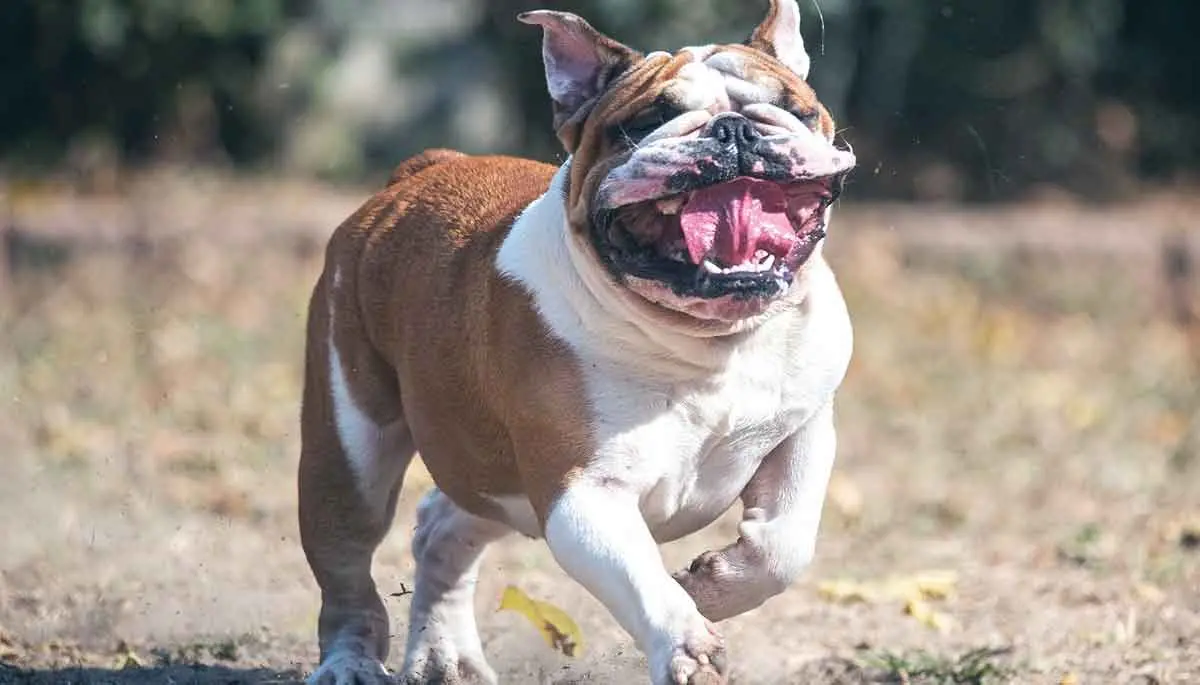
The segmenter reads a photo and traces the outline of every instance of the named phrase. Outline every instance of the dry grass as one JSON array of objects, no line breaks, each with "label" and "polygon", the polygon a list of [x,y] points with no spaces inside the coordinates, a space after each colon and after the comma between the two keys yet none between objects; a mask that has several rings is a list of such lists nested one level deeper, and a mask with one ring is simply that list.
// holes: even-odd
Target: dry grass
[{"label": "dry grass", "polygon": [[[1162,305],[1155,258],[1143,249],[1100,251],[1002,249],[1003,240],[971,246],[906,238],[905,226],[922,227],[922,209],[882,213],[842,211],[831,249],[856,321],[856,356],[840,402],[841,457],[817,562],[808,580],[761,612],[729,623],[739,682],[863,682],[880,666],[913,682],[993,682],[949,679],[958,670],[1005,682],[1194,682],[1200,678],[1200,532],[1200,461],[1187,444],[1188,428],[1197,421],[1197,374],[1185,334]],[[319,242],[264,229],[262,239],[248,238],[249,225],[210,233],[176,231],[132,249],[95,246],[62,254],[34,246],[44,265],[12,271],[0,332],[0,659],[27,666],[112,665],[118,638],[173,654],[227,628],[240,636],[231,650],[196,652],[199,661],[281,669],[311,667],[312,590],[295,546],[292,486],[304,308],[320,259]],[[580,666],[512,657],[514,645],[541,654],[537,636],[493,615],[482,623],[501,672],[551,683],[549,672],[584,673],[618,653],[636,667],[634,654],[595,605],[564,581],[540,548],[513,541],[496,552],[498,577],[481,585],[482,605],[495,607],[487,593],[512,581],[576,613],[596,650]],[[904,614],[903,602],[826,603],[815,590],[817,581],[834,578],[876,579],[927,569],[956,570],[957,592],[936,604],[951,624],[939,632]],[[734,530],[727,518],[697,538],[665,550],[675,563]],[[404,575],[406,518],[391,552],[391,578]],[[1013,650],[1001,667],[965,659],[995,645]],[[1061,229],[1087,236],[1089,214],[1062,210]],[[172,606],[188,614],[187,623],[143,606],[173,592]],[[826,670],[819,657],[863,665],[874,654],[874,666]],[[82,653],[44,648],[51,638],[88,646]],[[305,606],[280,608],[273,592]],[[423,486],[420,475],[410,480],[407,498]]]}]

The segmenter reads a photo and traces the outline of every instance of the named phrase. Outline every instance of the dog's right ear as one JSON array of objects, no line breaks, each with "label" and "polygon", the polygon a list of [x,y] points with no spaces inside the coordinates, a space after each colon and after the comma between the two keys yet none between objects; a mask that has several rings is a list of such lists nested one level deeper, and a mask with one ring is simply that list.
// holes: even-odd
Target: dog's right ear
[{"label": "dog's right ear", "polygon": [[521,22],[540,26],[544,29],[542,50],[547,87],[553,102],[554,127],[567,149],[572,151],[577,141],[577,125],[585,119],[598,98],[615,78],[641,57],[640,53],[617,41],[602,34],[580,17],[571,13],[546,10],[536,10],[517,15]]}]

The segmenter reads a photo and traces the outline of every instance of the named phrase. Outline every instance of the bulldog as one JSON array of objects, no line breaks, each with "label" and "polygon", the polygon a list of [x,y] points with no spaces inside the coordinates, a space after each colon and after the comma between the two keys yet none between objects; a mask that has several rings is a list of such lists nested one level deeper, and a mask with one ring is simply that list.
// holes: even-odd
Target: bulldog
[{"label": "bulldog", "polygon": [[[309,305],[298,483],[302,547],[321,591],[320,662],[309,683],[388,683],[389,619],[372,577],[372,556],[390,527],[405,470],[419,452],[436,486],[420,501],[412,547],[416,565],[401,683],[496,682],[478,636],[472,596],[486,546],[512,531],[544,539],[561,567],[604,605],[646,655],[653,684],[725,683],[728,663],[717,621],[754,609],[789,586],[812,558],[835,449],[834,398],[851,358],[852,330],[846,306],[822,251],[832,205],[856,159],[833,144],[834,122],[806,82],[809,69],[796,0],[772,0],[766,17],[745,42],[643,54],[601,34],[577,15],[552,11],[524,12],[518,19],[543,29],[543,59],[556,132],[568,155],[561,167],[515,158],[430,150],[400,164],[387,185],[334,231]],[[657,546],[708,526],[740,499],[739,537],[674,573],[665,568]]]}]

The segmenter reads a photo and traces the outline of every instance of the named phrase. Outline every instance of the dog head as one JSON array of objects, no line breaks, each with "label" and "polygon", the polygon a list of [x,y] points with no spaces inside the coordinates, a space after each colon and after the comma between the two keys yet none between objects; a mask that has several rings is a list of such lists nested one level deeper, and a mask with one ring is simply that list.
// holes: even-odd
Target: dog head
[{"label": "dog head", "polygon": [[644,55],[604,35],[575,14],[538,10],[520,15],[521,21],[543,27],[543,56],[557,134],[571,156],[566,204],[571,229],[584,238],[617,287],[627,288],[651,303],[703,320],[735,322],[761,314],[791,291],[824,238],[831,203],[838,197],[846,174],[855,164],[853,153],[833,146],[834,122],[806,81],[810,64],[799,29],[800,15],[796,0],[771,0],[768,15],[743,44],[713,45]]}]

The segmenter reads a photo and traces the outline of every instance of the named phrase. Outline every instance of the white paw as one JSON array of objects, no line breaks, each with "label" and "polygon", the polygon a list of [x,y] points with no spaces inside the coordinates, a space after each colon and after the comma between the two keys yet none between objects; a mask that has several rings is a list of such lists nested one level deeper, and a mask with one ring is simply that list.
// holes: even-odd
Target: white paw
[{"label": "white paw", "polygon": [[398,679],[402,685],[424,685],[428,683],[435,683],[449,685],[491,685],[497,682],[496,674],[482,658],[471,658],[448,653],[430,648],[418,647],[413,654],[409,655],[404,668]]},{"label": "white paw", "polygon": [[727,665],[723,638],[715,626],[707,620],[700,619],[678,640],[669,649],[669,656],[666,660],[665,675],[659,670],[655,678],[655,684],[674,685],[725,685],[727,681],[726,675]]},{"label": "white paw", "polygon": [[369,657],[347,653],[334,653],[328,657],[306,681],[306,685],[392,685],[394,681],[385,666],[379,661]]}]

